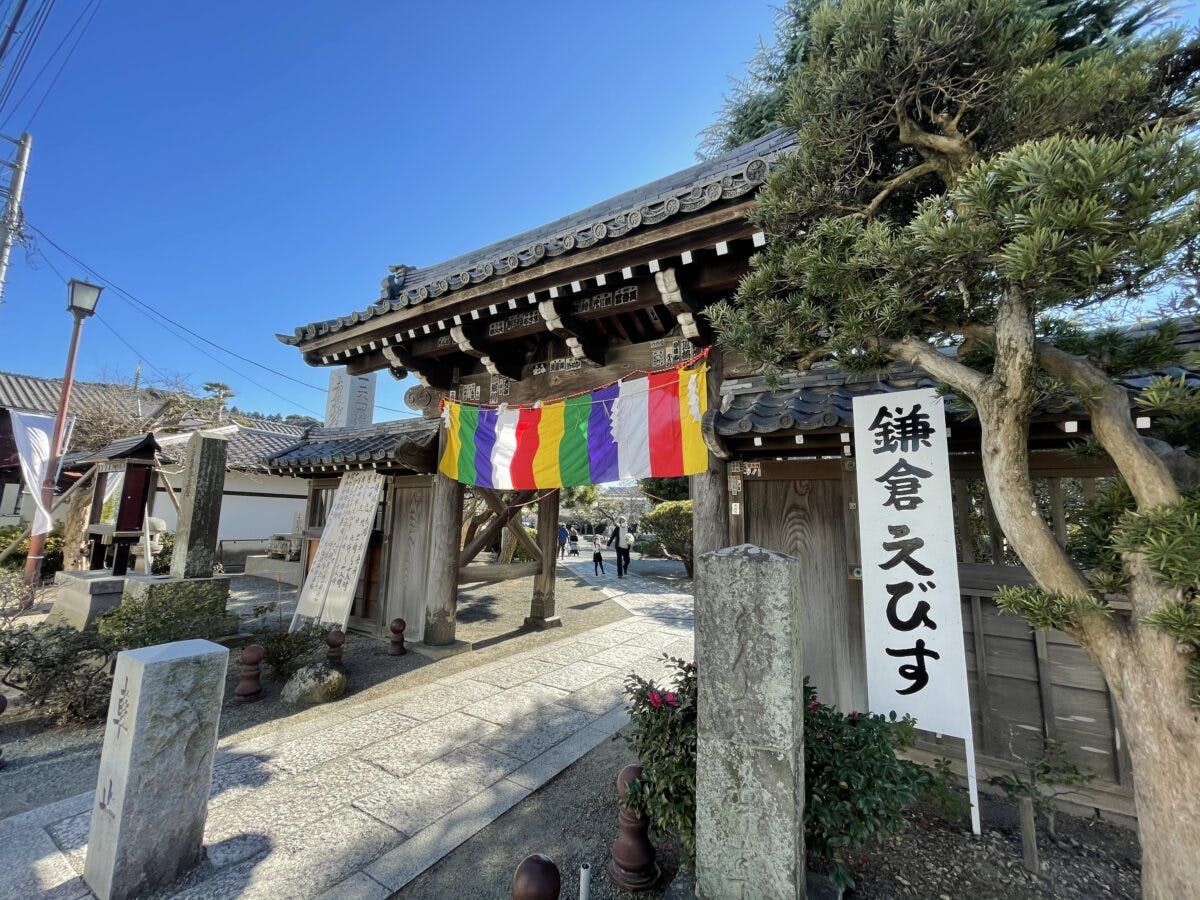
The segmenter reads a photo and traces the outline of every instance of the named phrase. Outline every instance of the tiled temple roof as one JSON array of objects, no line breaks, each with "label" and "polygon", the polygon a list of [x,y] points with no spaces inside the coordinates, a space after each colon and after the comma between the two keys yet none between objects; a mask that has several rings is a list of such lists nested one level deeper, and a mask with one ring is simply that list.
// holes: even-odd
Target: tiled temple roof
[{"label": "tiled temple roof", "polygon": [[[717,434],[726,437],[798,431],[847,430],[853,426],[852,405],[855,396],[937,386],[938,382],[923,371],[908,364],[897,364],[880,373],[852,374],[831,363],[817,365],[807,372],[784,376],[776,387],[769,386],[765,378],[748,378],[727,381],[722,389],[722,407],[715,416],[714,425]],[[1115,380],[1132,394],[1139,393],[1161,376],[1185,377],[1192,385],[1200,387],[1200,371],[1182,365],[1128,374]],[[1181,355],[1200,349],[1200,320],[1184,319],[1175,323],[1180,330],[1177,342]],[[1038,409],[1041,415],[1085,415],[1078,405],[1051,401]],[[947,409],[951,417],[962,419],[974,417],[973,408],[951,405]]]},{"label": "tiled temple roof", "polygon": [[277,335],[286,344],[299,345],[383,315],[522,269],[657,225],[675,217],[695,213],[714,204],[748,195],[764,182],[773,161],[794,145],[794,135],[781,129],[704,162],[606,200],[542,226],[423,269],[397,265],[384,280],[380,298],[367,307],[342,317],[300,325],[292,335]]},{"label": "tiled temple roof", "polygon": [[403,469],[422,474],[432,473],[435,469],[440,419],[425,418],[382,423],[354,428],[317,428],[310,430],[303,441],[271,458],[268,465],[271,471],[280,474],[298,474],[301,469],[311,470],[323,467],[339,471],[355,468]]}]

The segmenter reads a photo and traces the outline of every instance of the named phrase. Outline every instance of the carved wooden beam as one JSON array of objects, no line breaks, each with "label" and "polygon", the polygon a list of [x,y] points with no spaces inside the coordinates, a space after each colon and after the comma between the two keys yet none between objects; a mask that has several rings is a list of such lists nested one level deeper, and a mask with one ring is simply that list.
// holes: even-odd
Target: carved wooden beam
[{"label": "carved wooden beam", "polygon": [[548,330],[565,341],[573,357],[582,360],[587,360],[598,366],[604,366],[607,346],[607,339],[566,310],[570,300],[564,299],[539,301],[538,308]]},{"label": "carved wooden beam", "polygon": [[516,380],[520,378],[524,360],[514,353],[500,351],[495,347],[481,341],[478,336],[470,333],[462,326],[455,326],[450,329],[450,335],[462,352],[479,359],[485,368],[490,374]]},{"label": "carved wooden beam", "polygon": [[708,322],[699,315],[700,310],[687,299],[681,288],[674,268],[667,268],[655,273],[656,283],[660,291],[663,304],[675,319],[680,328],[684,337],[701,346],[710,346],[713,342],[712,330]]},{"label": "carved wooden beam", "polygon": [[394,344],[384,348],[382,352],[393,370],[403,369],[413,374],[422,385],[446,390],[450,390],[451,386],[449,373],[431,361],[421,360],[409,353],[404,347]]}]

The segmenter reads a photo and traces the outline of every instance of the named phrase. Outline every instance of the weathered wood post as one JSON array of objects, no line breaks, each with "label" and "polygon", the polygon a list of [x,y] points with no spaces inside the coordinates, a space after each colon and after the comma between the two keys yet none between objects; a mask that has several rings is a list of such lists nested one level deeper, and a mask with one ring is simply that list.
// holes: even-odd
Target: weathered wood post
[{"label": "weathered wood post", "polygon": [[84,880],[100,900],[119,900],[148,893],[170,882],[204,858],[203,837],[229,650],[206,640],[189,640],[125,651],[118,656],[108,714],[84,868]]},{"label": "weathered wood post", "polygon": [[709,402],[712,407],[702,421],[702,433],[708,449],[706,470],[689,478],[689,490],[693,503],[693,559],[697,560],[703,555],[729,545],[729,533],[728,473],[726,460],[717,456],[713,449],[720,445],[712,423],[719,405],[714,399],[718,397],[723,367],[720,351],[716,351],[711,355],[706,386]]},{"label": "weathered wood post", "polygon": [[555,614],[555,590],[558,550],[557,535],[559,524],[560,491],[554,490],[544,492],[537,502],[537,542],[542,558],[540,571],[535,577],[530,612],[524,623],[528,628],[543,629],[562,626],[561,618]]},{"label": "weathered wood post", "polygon": [[690,477],[690,492],[693,503],[693,555],[696,560],[704,554],[723,548],[729,544],[729,524],[727,495],[728,479],[726,462],[709,453],[707,471]]},{"label": "weathered wood post", "polygon": [[211,578],[216,560],[217,535],[226,469],[227,439],[198,432],[189,439],[187,450],[187,473],[182,495],[170,572],[175,578]]},{"label": "weathered wood post", "polygon": [[800,563],[795,558],[747,544],[708,553],[699,559],[696,584],[696,623],[698,702],[696,853],[697,896],[710,900],[727,897],[796,898],[805,894],[802,619],[799,599]]},{"label": "weathered wood post", "polygon": [[434,474],[431,501],[428,583],[423,643],[433,647],[449,647],[456,644],[456,614],[458,583],[459,549],[462,515],[463,485],[440,474]]}]

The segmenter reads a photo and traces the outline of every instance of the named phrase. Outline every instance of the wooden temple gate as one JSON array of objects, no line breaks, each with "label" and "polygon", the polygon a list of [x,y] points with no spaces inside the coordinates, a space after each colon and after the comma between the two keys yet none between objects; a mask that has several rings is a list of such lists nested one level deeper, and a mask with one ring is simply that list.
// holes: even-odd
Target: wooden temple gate
[{"label": "wooden temple gate", "polygon": [[[793,140],[782,130],[696,166],[496,245],[426,268],[391,266],[377,300],[347,315],[307,324],[279,337],[315,366],[344,366],[352,374],[381,370],[417,380],[404,399],[424,420],[376,425],[368,436],[319,434],[307,440],[328,446],[283,461],[293,473],[318,478],[369,465],[393,476],[356,614],[360,626],[380,632],[391,616],[423,617],[426,644],[454,644],[454,613],[458,584],[536,575],[528,626],[554,625],[554,564],[559,497],[552,490],[539,494],[537,546],[515,524],[532,495],[482,493],[493,517],[466,547],[459,545],[463,487],[435,473],[438,406],[443,398],[483,404],[528,403],[562,397],[685,360],[714,341],[702,311],[732,292],[766,239],[748,220],[755,192]],[[709,358],[710,411],[703,424],[709,456],[706,472],[692,476],[696,554],[746,540],[795,555],[805,563],[807,665],[824,698],[848,709],[866,707],[850,402],[852,394],[931,386],[924,374],[904,367],[880,375],[853,376],[823,365],[772,387],[735,359],[714,349]],[[998,614],[992,598],[998,585],[1028,582],[991,517],[980,481],[978,428],[961,412],[949,418],[968,669],[980,762],[1002,767],[1039,754],[1045,736],[1061,741],[1072,758],[1099,776],[1088,792],[1100,808],[1132,811],[1128,765],[1106,685],[1078,647],[1060,633],[1036,634],[1020,619]],[[1081,504],[1109,471],[1061,451],[1087,431],[1076,410],[1040,415],[1030,438],[1046,515],[1062,542],[1068,540]],[[478,552],[507,528],[520,540],[533,563],[497,566],[471,564]],[[930,735],[927,746],[952,755]]]}]

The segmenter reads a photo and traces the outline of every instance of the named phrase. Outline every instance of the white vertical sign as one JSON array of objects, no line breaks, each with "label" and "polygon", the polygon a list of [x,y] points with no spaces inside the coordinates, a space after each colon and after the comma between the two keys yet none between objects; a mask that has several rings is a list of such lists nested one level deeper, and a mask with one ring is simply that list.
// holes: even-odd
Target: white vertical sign
[{"label": "white vertical sign", "polygon": [[853,409],[863,587],[868,699],[871,712],[911,714],[921,729],[962,738],[965,742],[973,831],[980,833],[972,726],[966,670],[943,399],[932,388],[854,397]]}]

